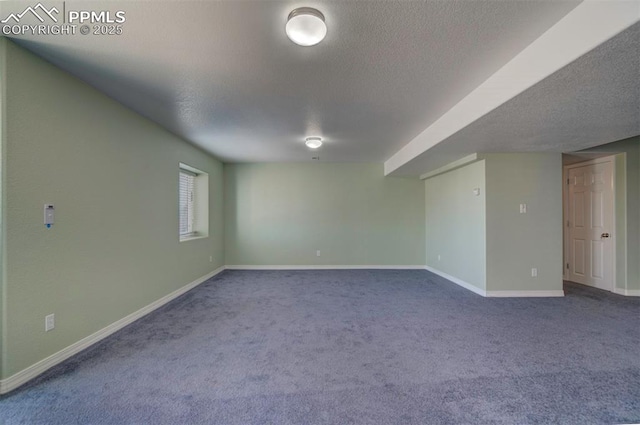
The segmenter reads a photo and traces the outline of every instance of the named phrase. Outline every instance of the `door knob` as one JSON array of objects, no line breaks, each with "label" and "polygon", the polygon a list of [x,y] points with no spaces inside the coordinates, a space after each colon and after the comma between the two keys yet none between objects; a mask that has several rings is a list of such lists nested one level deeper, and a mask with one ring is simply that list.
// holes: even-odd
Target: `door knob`
[{"label": "door knob", "polygon": [[602,233],[601,236],[601,238],[608,238],[610,237],[609,233]]}]

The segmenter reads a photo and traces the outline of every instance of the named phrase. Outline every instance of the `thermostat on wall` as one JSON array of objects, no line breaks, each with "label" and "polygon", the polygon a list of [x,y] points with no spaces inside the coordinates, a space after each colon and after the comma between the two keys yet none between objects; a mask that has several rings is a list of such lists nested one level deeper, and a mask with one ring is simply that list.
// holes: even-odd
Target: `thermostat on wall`
[{"label": "thermostat on wall", "polygon": [[45,204],[44,207],[44,223],[47,228],[50,228],[54,222],[54,205],[52,204]]}]

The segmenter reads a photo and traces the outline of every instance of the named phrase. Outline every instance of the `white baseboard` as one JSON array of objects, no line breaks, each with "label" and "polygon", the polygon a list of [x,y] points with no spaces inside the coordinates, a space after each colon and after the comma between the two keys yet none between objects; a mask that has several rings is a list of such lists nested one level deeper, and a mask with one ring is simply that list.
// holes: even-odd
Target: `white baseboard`
[{"label": "white baseboard", "polygon": [[49,369],[110,335],[155,310],[223,271],[226,267],[222,266],[217,269],[177,290],[163,297],[96,332],[15,374],[7,378],[0,381],[0,394],[6,393],[15,389]]},{"label": "white baseboard", "polygon": [[634,289],[614,288],[613,292],[620,295],[628,296],[632,296],[636,297],[640,296],[640,290]]},{"label": "white baseboard", "polygon": [[515,290],[501,291],[487,291],[441,271],[425,265],[426,270],[438,275],[460,286],[484,297],[562,297],[565,295],[563,290],[521,290],[513,291]]},{"label": "white baseboard", "polygon": [[224,268],[228,270],[324,270],[339,269],[343,270],[350,269],[373,269],[380,270],[384,269],[397,270],[422,270],[426,267],[423,265],[228,265]]},{"label": "white baseboard", "polygon": [[482,296],[486,296],[486,290],[477,287],[469,283],[429,266],[423,266],[426,270],[442,277],[460,286],[477,294]]},{"label": "white baseboard", "polygon": [[534,290],[514,291],[508,290],[506,291],[487,291],[487,297],[564,297],[564,290]]}]

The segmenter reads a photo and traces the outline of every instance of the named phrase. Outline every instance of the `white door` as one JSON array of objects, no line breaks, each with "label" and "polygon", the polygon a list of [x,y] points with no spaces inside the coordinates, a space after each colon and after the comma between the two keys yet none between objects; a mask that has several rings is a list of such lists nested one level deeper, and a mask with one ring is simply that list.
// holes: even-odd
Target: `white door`
[{"label": "white door", "polygon": [[613,274],[613,256],[614,252],[613,223],[614,206],[612,161],[608,161],[568,168],[568,212],[569,254],[568,258],[569,280],[579,283],[611,291],[614,289]]}]

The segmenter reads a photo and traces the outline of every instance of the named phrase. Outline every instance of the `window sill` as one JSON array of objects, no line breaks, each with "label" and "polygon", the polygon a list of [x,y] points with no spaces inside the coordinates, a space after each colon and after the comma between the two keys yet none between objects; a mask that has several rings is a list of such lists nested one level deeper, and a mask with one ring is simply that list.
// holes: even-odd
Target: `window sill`
[{"label": "window sill", "polygon": [[180,242],[184,242],[191,241],[195,240],[208,238],[208,235],[190,235],[188,236],[180,237]]}]

